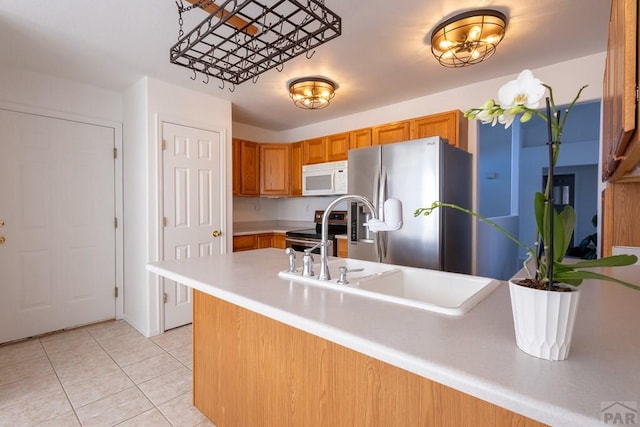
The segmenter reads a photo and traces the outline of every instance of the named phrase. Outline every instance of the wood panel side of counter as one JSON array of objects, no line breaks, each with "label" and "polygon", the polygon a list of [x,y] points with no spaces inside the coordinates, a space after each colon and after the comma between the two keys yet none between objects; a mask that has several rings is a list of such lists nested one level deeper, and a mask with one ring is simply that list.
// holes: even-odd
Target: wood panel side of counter
[{"label": "wood panel side of counter", "polygon": [[291,426],[364,426],[453,425],[542,426],[537,422],[362,354],[203,293],[194,290],[194,313],[193,334],[194,356],[194,404],[219,427],[264,425]]}]

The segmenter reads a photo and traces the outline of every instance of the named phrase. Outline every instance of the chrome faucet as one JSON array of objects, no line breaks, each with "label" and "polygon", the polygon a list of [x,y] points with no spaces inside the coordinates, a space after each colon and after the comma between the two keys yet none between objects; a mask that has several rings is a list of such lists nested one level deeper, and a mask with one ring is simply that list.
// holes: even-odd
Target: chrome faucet
[{"label": "chrome faucet", "polygon": [[331,279],[328,266],[328,255],[327,251],[328,241],[328,225],[329,215],[336,205],[347,200],[355,200],[364,204],[369,210],[373,219],[378,219],[373,204],[365,197],[357,195],[345,195],[339,197],[329,204],[325,210],[322,218],[321,229],[321,240],[319,244],[320,248],[320,270],[318,278],[320,280],[329,280]]}]

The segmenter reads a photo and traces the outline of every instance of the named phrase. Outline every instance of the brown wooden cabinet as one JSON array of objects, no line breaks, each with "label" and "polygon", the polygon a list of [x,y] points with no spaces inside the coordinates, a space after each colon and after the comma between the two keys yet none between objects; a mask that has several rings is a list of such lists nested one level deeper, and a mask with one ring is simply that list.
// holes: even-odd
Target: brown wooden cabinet
[{"label": "brown wooden cabinet", "polygon": [[340,238],[342,239],[336,239],[337,243],[337,256],[340,257],[344,258],[348,258],[348,239],[344,239]]},{"label": "brown wooden cabinet", "polygon": [[350,133],[348,132],[332,135],[326,137],[327,153],[327,161],[334,161],[347,160],[348,151],[350,146]]},{"label": "brown wooden cabinet", "polygon": [[232,143],[232,194],[235,196],[241,194],[241,181],[242,177],[241,175],[242,171],[241,158],[241,144],[239,140],[233,138]]},{"label": "brown wooden cabinet", "polygon": [[254,234],[249,235],[233,236],[233,251],[236,252],[257,249],[257,236],[258,235]]},{"label": "brown wooden cabinet", "polygon": [[410,139],[410,121],[409,120],[398,122],[372,127],[372,139],[373,145],[379,145],[398,142],[406,141]]},{"label": "brown wooden cabinet", "polygon": [[301,330],[195,290],[194,296],[193,343],[194,364],[193,404],[213,422],[221,426],[313,426],[317,425],[340,426],[372,425],[387,426],[539,426],[543,424],[469,395]]},{"label": "brown wooden cabinet", "polygon": [[462,112],[457,110],[412,119],[410,126],[411,139],[417,139],[432,136],[439,136],[448,140],[449,144],[465,150],[468,150],[468,121],[464,116]]},{"label": "brown wooden cabinet", "polygon": [[302,196],[302,176],[303,154],[303,142],[297,142],[292,144],[291,145],[290,170],[290,196]]},{"label": "brown wooden cabinet", "polygon": [[290,187],[289,188],[290,176],[289,170],[290,166],[290,154],[291,144],[260,144],[260,194],[268,196],[285,196],[289,195]]},{"label": "brown wooden cabinet", "polygon": [[242,251],[266,248],[273,248],[284,249],[286,246],[286,235],[283,233],[260,233],[258,234],[252,234],[236,236],[233,237],[233,252],[238,252]]},{"label": "brown wooden cabinet", "polygon": [[260,193],[260,145],[257,143],[243,140],[233,139],[232,143],[233,171],[232,177],[233,179],[233,194],[245,196],[258,196]]},{"label": "brown wooden cabinet", "polygon": [[327,162],[327,152],[326,137],[316,138],[303,141],[303,165]]},{"label": "brown wooden cabinet", "polygon": [[271,248],[273,244],[273,234],[261,234],[257,235],[257,248],[260,249],[267,248]]},{"label": "brown wooden cabinet", "polygon": [[640,119],[640,112],[637,107],[637,78],[638,62],[637,29],[638,4],[637,0],[612,0],[611,7],[607,55],[606,61],[603,92],[603,133],[602,174],[604,179],[616,180],[633,169],[640,161],[640,135],[636,131],[637,123]]},{"label": "brown wooden cabinet", "polygon": [[640,118],[640,111],[636,97],[637,78],[639,66],[637,22],[638,16],[638,0],[613,0],[611,4],[608,45],[603,92],[603,134],[602,171],[603,179],[609,181],[602,195],[602,215],[599,219],[602,225],[602,255],[612,255],[612,246],[640,246],[640,223],[636,220],[640,208],[640,175],[634,170],[640,163],[640,133],[637,128]]},{"label": "brown wooden cabinet", "polygon": [[364,128],[366,129],[361,129],[350,132],[350,142],[349,149],[355,149],[359,148],[368,147],[372,145],[372,132],[371,128]]},{"label": "brown wooden cabinet", "polygon": [[283,233],[274,233],[273,236],[272,247],[274,248],[281,249],[285,249],[286,247],[286,235]]}]

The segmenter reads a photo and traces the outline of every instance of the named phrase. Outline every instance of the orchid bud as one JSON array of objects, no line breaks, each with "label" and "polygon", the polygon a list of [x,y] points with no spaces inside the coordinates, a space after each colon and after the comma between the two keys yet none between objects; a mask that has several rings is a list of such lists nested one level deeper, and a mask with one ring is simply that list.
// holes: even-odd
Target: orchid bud
[{"label": "orchid bud", "polygon": [[495,101],[492,99],[488,99],[484,104],[482,108],[482,109],[487,110],[488,110],[494,107],[495,105]]},{"label": "orchid bud", "polygon": [[527,111],[525,111],[522,115],[519,122],[524,123],[530,120],[532,117],[533,116],[531,112]]}]

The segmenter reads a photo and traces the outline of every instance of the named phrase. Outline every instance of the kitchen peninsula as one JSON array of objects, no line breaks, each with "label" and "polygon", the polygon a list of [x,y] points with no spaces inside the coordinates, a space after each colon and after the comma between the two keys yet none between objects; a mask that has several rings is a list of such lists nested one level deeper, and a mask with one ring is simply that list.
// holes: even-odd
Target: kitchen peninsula
[{"label": "kitchen peninsula", "polygon": [[[507,286],[500,286],[463,317],[448,317],[416,309],[282,280],[276,274],[288,265],[282,250],[265,249],[210,257],[150,263],[148,270],[194,288],[194,404],[220,427],[238,425],[540,425],[532,420],[551,425],[600,425],[601,410],[607,402],[637,402],[640,398],[640,373],[637,368],[640,338],[632,322],[640,306],[640,294],[618,285],[596,281],[584,284],[570,358],[561,362],[550,362],[529,356],[516,348]],[[620,278],[637,282],[639,265],[615,269]]]}]

